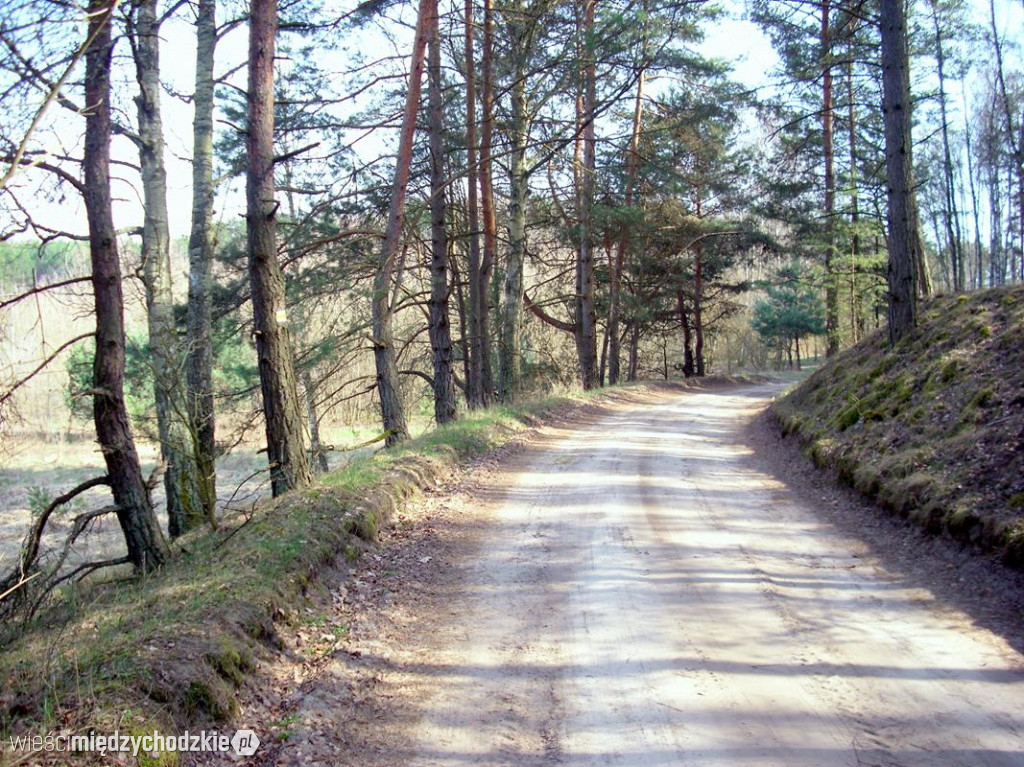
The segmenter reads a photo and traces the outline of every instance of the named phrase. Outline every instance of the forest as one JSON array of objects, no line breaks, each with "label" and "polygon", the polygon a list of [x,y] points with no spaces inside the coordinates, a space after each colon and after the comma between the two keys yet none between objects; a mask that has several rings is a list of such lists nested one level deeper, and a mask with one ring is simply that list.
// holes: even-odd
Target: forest
[{"label": "forest", "polygon": [[[4,0],[0,16],[0,422],[8,447],[26,435],[67,427],[100,445],[103,470],[35,503],[20,553],[4,566],[0,597],[9,603],[110,564],[150,572],[172,558],[171,540],[217,520],[227,488],[218,483],[217,462],[246,440],[259,443],[260,474],[275,496],[310,484],[341,446],[322,436],[327,424],[375,424],[358,446],[399,446],[416,427],[563,387],[599,388],[647,378],[693,377],[783,366],[837,353],[880,328],[895,342],[915,327],[918,299],[1024,282],[1024,81],[1019,34],[1024,4],[1002,0],[748,0],[512,0],[333,3],[316,0]],[[103,516],[116,516],[126,555],[63,569],[67,546]],[[113,500],[78,516],[58,560],[41,558],[40,541],[52,516],[84,493],[104,486]],[[156,444],[160,471],[146,477],[137,442]],[[166,531],[154,511],[156,483],[166,504]]]}]

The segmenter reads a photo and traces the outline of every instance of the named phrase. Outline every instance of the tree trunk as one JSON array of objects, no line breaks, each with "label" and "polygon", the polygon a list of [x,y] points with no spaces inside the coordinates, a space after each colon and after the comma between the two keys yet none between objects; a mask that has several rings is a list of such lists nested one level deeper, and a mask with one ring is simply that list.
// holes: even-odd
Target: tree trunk
[{"label": "tree trunk", "polygon": [[136,571],[150,571],[164,564],[170,556],[162,538],[143,477],[130,425],[124,398],[125,339],[121,274],[112,210],[109,169],[111,124],[110,105],[110,70],[112,51],[111,20],[115,0],[90,0],[87,35],[90,42],[86,51],[85,96],[89,109],[87,114],[83,163],[96,322],[95,353],[93,372],[94,419],[97,437],[106,465],[119,521],[126,543],[129,558]]},{"label": "tree trunk", "polygon": [[631,324],[629,340],[629,360],[627,374],[627,382],[636,382],[638,373],[638,351],[640,332],[638,323],[634,322]]},{"label": "tree trunk", "polygon": [[[1002,51],[995,15],[994,0],[989,0],[989,6],[993,45],[996,56],[996,72],[1005,122],[1006,140],[1014,160],[1013,167],[1017,184],[1018,216],[1018,230],[1022,240],[1022,250],[1024,250],[1024,125],[1020,126],[1020,132],[1014,125],[1014,108],[1007,90]],[[1011,280],[1017,279],[1016,271],[1011,264],[1010,276]],[[1024,264],[1024,253],[1022,253],[1022,264]],[[1012,198],[1009,206],[1012,211]],[[1009,241],[1012,246],[1012,233]],[[1012,192],[1008,197],[1013,198]]]},{"label": "tree trunk", "polygon": [[583,30],[584,52],[582,130],[583,160],[581,168],[580,209],[580,237],[577,258],[576,281],[576,340],[581,383],[585,391],[598,387],[596,314],[594,300],[594,218],[593,214],[596,159],[595,107],[596,103],[596,65],[592,51],[595,5],[596,0],[585,0]]},{"label": "tree trunk", "polygon": [[691,324],[685,305],[685,293],[681,289],[677,291],[677,310],[679,317],[683,338],[683,373],[685,378],[690,378],[694,376],[695,372]]},{"label": "tree trunk", "polygon": [[995,168],[990,168],[987,174],[990,215],[989,280],[989,287],[995,287],[1004,284],[1005,278],[1005,270],[1002,263],[1002,246],[1003,242],[1001,188],[998,172]]},{"label": "tree trunk", "polygon": [[481,281],[480,220],[478,189],[476,103],[473,0],[465,0],[464,18],[465,22],[466,120],[468,206],[468,272],[469,310],[467,314],[468,344],[468,371],[466,385],[466,398],[470,408],[482,407],[485,401],[483,390],[483,337],[486,327],[482,322],[483,305],[486,301],[486,286]]},{"label": "tree trunk", "polygon": [[701,246],[698,242],[694,278],[694,298],[693,315],[694,337],[694,353],[695,373],[696,377],[705,377],[705,372],[703,309],[703,255]]},{"label": "tree trunk", "polygon": [[[470,366],[471,361],[467,328],[467,307],[464,284],[460,271],[459,263],[453,244],[449,240],[449,257],[448,261],[451,267],[451,276],[449,286],[449,294],[454,293],[456,305],[456,312],[458,320],[459,340],[458,344],[462,356],[463,374],[466,384],[463,388],[464,395],[469,399],[468,384],[474,376]],[[457,227],[455,220],[456,212],[450,206],[449,217],[450,230],[455,231]]]},{"label": "tree trunk", "polygon": [[910,103],[906,24],[904,0],[881,0],[881,19],[883,102],[882,108],[884,121],[888,207],[889,260],[887,274],[889,290],[889,341],[896,344],[917,325],[917,298],[920,262],[922,258],[912,174],[911,107]]},{"label": "tree trunk", "polygon": [[931,0],[931,6],[935,36],[942,143],[943,147],[944,193],[944,220],[946,237],[949,244],[952,285],[953,292],[963,292],[965,279],[962,250],[962,240],[959,221],[959,212],[956,204],[954,171],[949,136],[945,83],[945,55],[939,17],[937,0]]},{"label": "tree trunk", "polygon": [[393,307],[390,298],[390,287],[396,259],[399,252],[404,218],[404,207],[408,184],[427,42],[429,17],[432,5],[431,0],[420,0],[410,68],[409,82],[400,135],[387,227],[373,287],[373,339],[378,391],[386,446],[392,446],[407,439],[409,435],[398,385],[397,355],[394,348],[393,329]]},{"label": "tree trunk", "polygon": [[825,0],[821,8],[821,42],[823,62],[823,84],[822,131],[825,171],[825,250],[826,310],[827,356],[831,357],[839,351],[840,342],[839,329],[839,309],[838,288],[835,270],[835,207],[834,130],[834,110],[831,38],[830,23],[831,1]]},{"label": "tree trunk", "polygon": [[187,378],[190,430],[196,467],[199,496],[207,520],[212,524],[216,516],[215,419],[212,377],[213,358],[211,336],[212,288],[212,267],[214,255],[213,212],[214,191],[213,168],[214,57],[217,39],[216,26],[216,0],[198,0],[196,27],[197,40],[195,93],[194,97],[192,222],[189,240],[189,283],[187,313]]},{"label": "tree trunk", "polygon": [[[703,267],[703,244],[699,241],[695,244],[694,257],[693,327],[695,340],[694,349],[694,376],[699,377],[705,377],[704,340],[703,309]],[[702,197],[701,192],[698,188],[696,196],[695,212],[698,219],[702,218]]]},{"label": "tree trunk", "polygon": [[433,359],[433,385],[435,420],[439,425],[455,420],[457,413],[455,387],[453,376],[454,357],[451,339],[449,314],[448,243],[445,227],[447,214],[444,148],[444,117],[442,95],[441,47],[437,0],[431,0],[428,12],[428,122],[430,153],[431,215],[431,291],[429,317],[429,330]]},{"label": "tree trunk", "polygon": [[851,242],[850,299],[851,340],[855,344],[861,340],[861,322],[858,309],[859,299],[857,291],[857,270],[860,251],[860,238],[859,183],[857,173],[857,114],[853,83],[853,53],[851,44],[849,51],[850,61],[847,66],[848,129],[850,170],[850,208]]},{"label": "tree trunk", "polygon": [[306,410],[307,423],[310,435],[310,452],[312,469],[317,473],[326,473],[329,468],[325,450],[322,444],[319,426],[319,418],[316,406],[316,389],[310,370],[304,369],[301,374]]},{"label": "tree trunk", "polygon": [[961,77],[961,90],[964,108],[964,126],[965,146],[967,162],[967,173],[972,206],[972,214],[974,229],[974,240],[975,262],[972,282],[976,281],[974,288],[981,290],[984,284],[983,258],[981,241],[980,216],[973,155],[971,122],[967,99],[966,77]]},{"label": "tree trunk", "polygon": [[519,71],[511,89],[512,104],[510,190],[509,215],[509,230],[510,238],[504,278],[499,355],[499,395],[503,401],[514,401],[521,394],[522,384],[521,334],[522,329],[523,273],[526,250],[526,200],[529,188],[526,152],[529,138],[529,128],[525,74]]},{"label": "tree trunk", "polygon": [[304,443],[302,410],[298,392],[288,328],[285,287],[277,255],[274,168],[274,56],[277,16],[276,0],[254,0],[251,5],[247,113],[247,212],[248,258],[255,344],[261,383],[272,491],[274,496],[311,483],[312,479]]},{"label": "tree trunk", "polygon": [[170,259],[170,240],[160,98],[159,35],[155,0],[138,0],[134,21],[133,50],[140,92],[136,98],[139,133],[138,144],[144,200],[144,218],[141,253],[146,300],[151,367],[154,379],[154,393],[168,516],[168,532],[174,539],[203,522],[204,512],[200,499],[187,414],[186,394],[175,320]]},{"label": "tree trunk", "polygon": [[[628,246],[630,235],[630,228],[627,222],[623,227],[611,268],[609,287],[608,337],[609,341],[608,358],[608,377],[609,385],[617,385],[620,377],[620,333],[619,328],[621,312],[621,283],[626,251]],[[627,169],[624,198],[624,206],[628,212],[633,205],[634,192],[639,163],[639,144],[642,121],[643,96],[645,81],[646,59],[638,75],[636,96],[634,105],[632,129],[626,164]]]},{"label": "tree trunk", "polygon": [[484,34],[482,56],[482,115],[479,174],[481,211],[483,230],[483,251],[479,279],[480,303],[480,369],[481,405],[486,406],[494,401],[495,391],[491,352],[490,315],[490,297],[492,276],[497,250],[497,229],[493,190],[493,174],[491,157],[493,130],[493,13],[492,0],[484,0]]}]

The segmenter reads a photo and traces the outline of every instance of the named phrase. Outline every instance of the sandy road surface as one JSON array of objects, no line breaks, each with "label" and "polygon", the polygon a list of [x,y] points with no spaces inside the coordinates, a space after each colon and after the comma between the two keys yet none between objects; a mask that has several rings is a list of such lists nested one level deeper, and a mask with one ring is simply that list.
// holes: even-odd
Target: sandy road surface
[{"label": "sandy road surface", "polygon": [[1024,765],[1024,660],[1003,642],[918,590],[866,563],[857,547],[796,500],[741,442],[741,427],[771,392],[762,386],[669,394],[572,429],[526,457],[493,504],[475,556],[462,569],[445,610],[451,616],[433,621],[426,647],[404,648],[392,658],[390,694],[405,698],[401,735],[360,755],[361,763],[385,765],[577,765],[769,767],[829,767],[833,765]]}]

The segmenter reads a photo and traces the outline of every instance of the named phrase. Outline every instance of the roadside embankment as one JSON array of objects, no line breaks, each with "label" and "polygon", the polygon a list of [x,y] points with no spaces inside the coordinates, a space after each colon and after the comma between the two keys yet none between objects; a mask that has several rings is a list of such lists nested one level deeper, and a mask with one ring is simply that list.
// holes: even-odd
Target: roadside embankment
[{"label": "roadside embankment", "polygon": [[1000,555],[1010,565],[1024,569],[1024,285],[935,299],[924,304],[919,328],[891,349],[880,332],[842,353],[773,405],[773,412],[785,433],[799,436],[816,464],[836,470],[840,479],[893,512],[937,533],[946,533],[966,543]]}]

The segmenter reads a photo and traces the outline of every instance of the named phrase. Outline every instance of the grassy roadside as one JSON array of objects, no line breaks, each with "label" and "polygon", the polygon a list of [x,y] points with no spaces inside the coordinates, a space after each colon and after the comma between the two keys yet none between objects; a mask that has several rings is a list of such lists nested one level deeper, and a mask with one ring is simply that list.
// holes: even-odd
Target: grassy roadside
[{"label": "grassy roadside", "polygon": [[[326,568],[343,567],[376,539],[377,532],[409,497],[446,479],[457,465],[510,442],[547,418],[568,414],[576,407],[623,394],[620,389],[588,394],[577,393],[469,414],[456,422],[421,435],[399,449],[357,459],[344,468],[321,477],[314,487],[259,505],[251,516],[226,520],[218,531],[203,531],[184,538],[178,558],[162,572],[143,581],[135,579],[88,585],[66,593],[0,653],[0,719],[3,741],[0,765],[27,764],[26,754],[10,754],[8,736],[50,732],[142,734],[225,727],[238,711],[238,693],[260,658],[281,650],[276,626],[301,622],[303,597]],[[139,765],[176,765],[175,754],[140,758]],[[51,762],[35,754],[31,763],[67,763],[58,753]],[[91,763],[75,755],[74,764]]]},{"label": "grassy roadside", "polygon": [[1024,287],[1017,286],[963,295],[937,298],[924,305],[919,328],[890,350],[880,333],[839,355],[772,407],[785,433],[799,435],[817,465],[834,469],[842,480],[893,512],[937,533],[945,532],[962,541],[998,555],[1014,567],[1024,567]]}]

